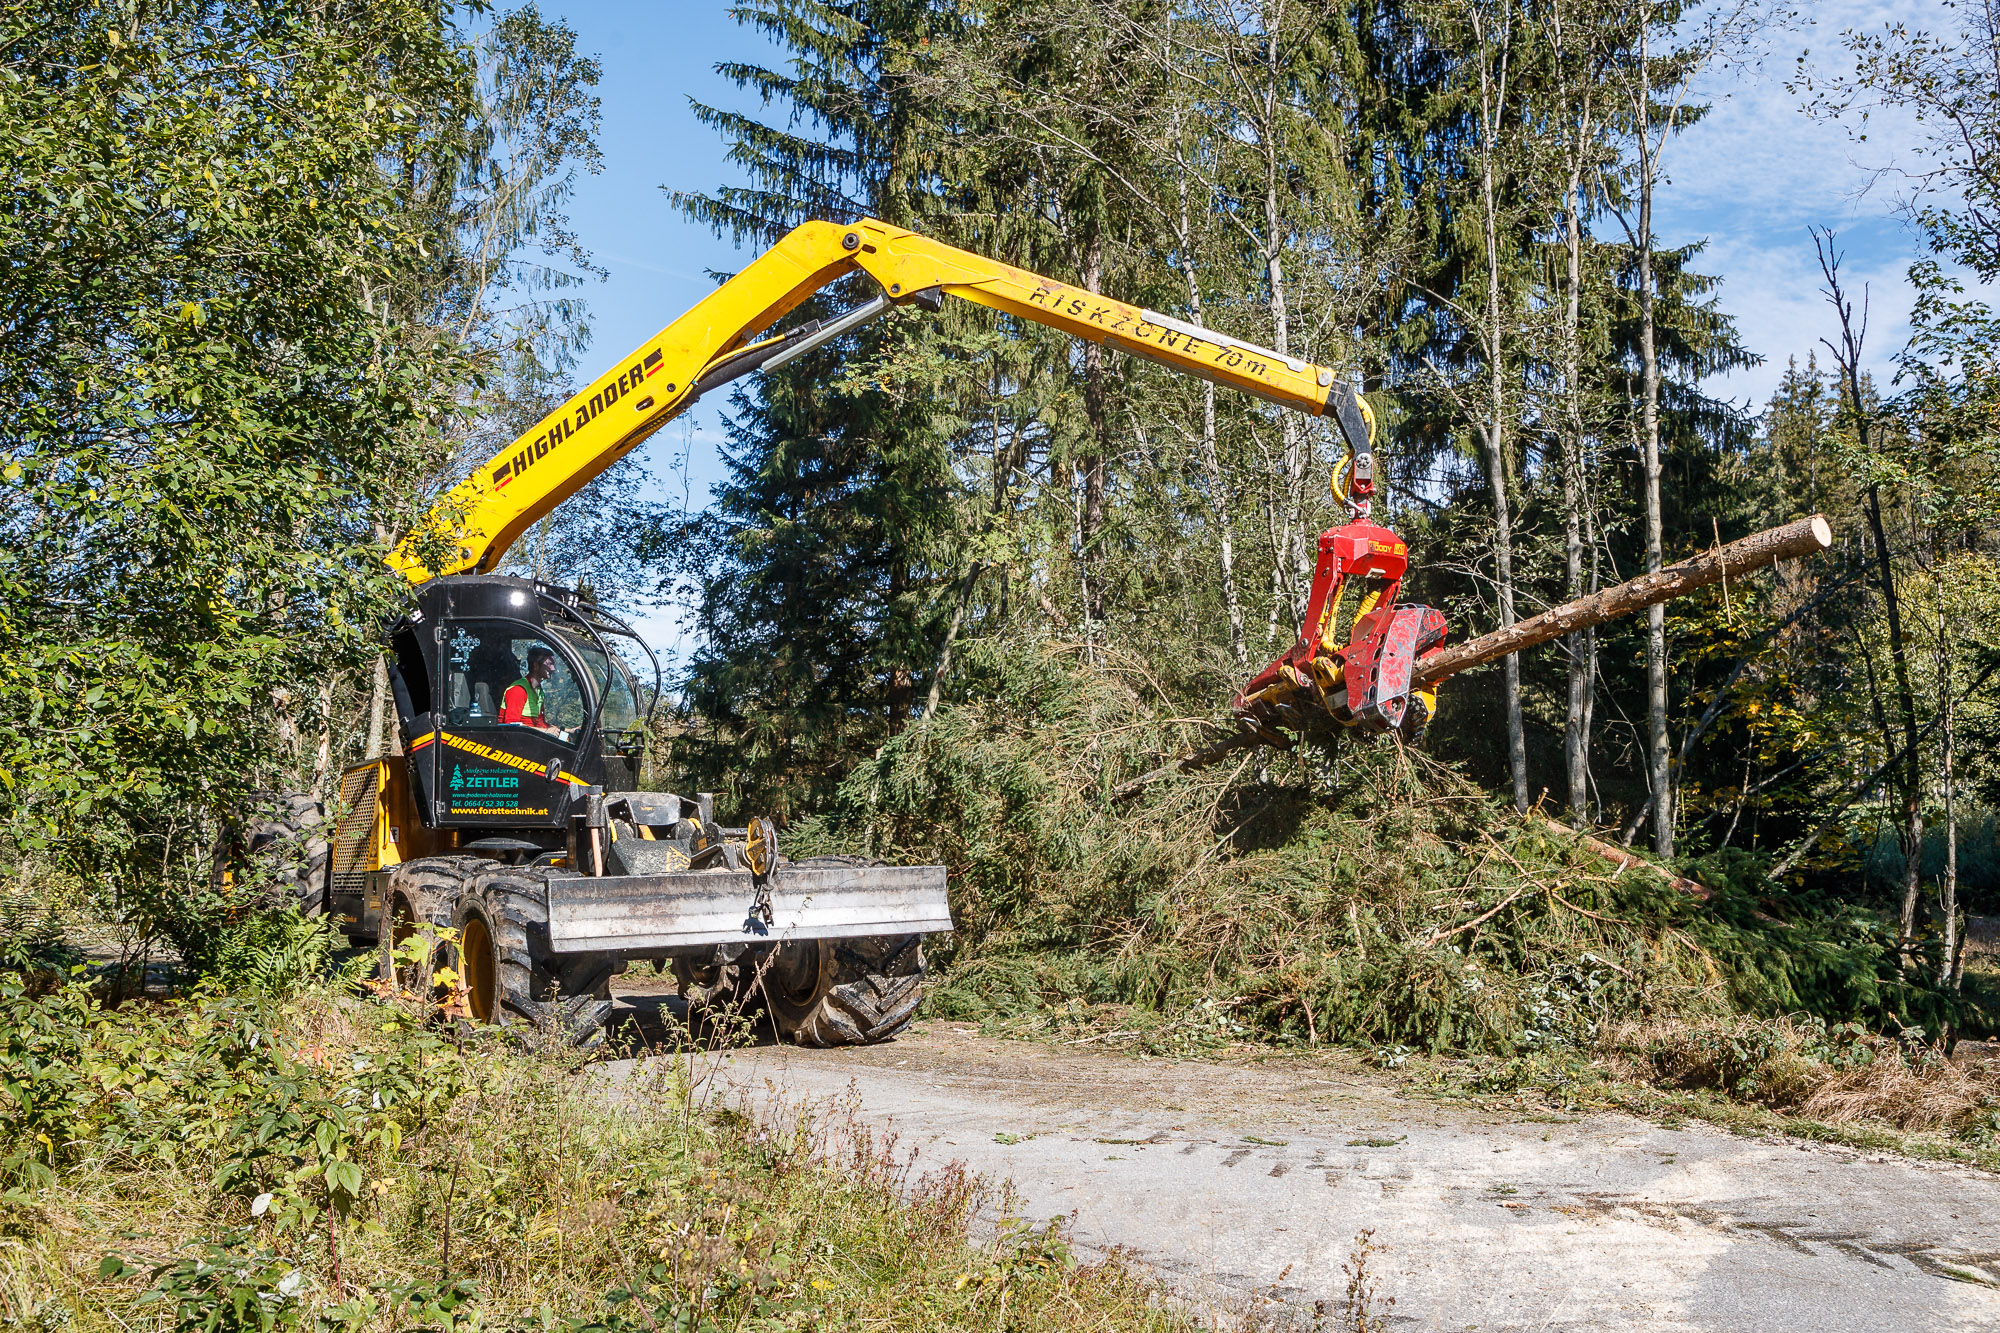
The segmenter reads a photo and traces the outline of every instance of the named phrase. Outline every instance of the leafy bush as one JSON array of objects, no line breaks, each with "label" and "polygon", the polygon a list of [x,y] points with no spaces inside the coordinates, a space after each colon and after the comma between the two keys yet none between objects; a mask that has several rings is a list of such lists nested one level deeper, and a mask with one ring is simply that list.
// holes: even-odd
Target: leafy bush
[{"label": "leafy bush", "polygon": [[106,1008],[82,985],[36,998],[12,981],[0,984],[0,1145],[6,1145],[0,1227],[17,1240],[4,1314],[27,1325],[77,1322],[211,1330],[529,1327],[557,1330],[996,1327],[1188,1328],[1122,1265],[1079,1262],[1056,1231],[1012,1225],[984,1248],[969,1243],[975,1213],[1003,1200],[955,1169],[918,1178],[854,1123],[777,1105],[748,1114],[696,1094],[688,1059],[650,1060],[617,1089],[568,1061],[525,1053],[479,1034],[435,1032],[402,1008],[309,995],[289,1002],[204,992],[179,1001]]}]

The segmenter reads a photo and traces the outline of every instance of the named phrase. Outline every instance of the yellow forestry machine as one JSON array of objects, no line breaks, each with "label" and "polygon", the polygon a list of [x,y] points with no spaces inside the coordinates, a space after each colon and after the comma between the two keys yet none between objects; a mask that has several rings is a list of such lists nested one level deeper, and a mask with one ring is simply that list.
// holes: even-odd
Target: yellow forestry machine
[{"label": "yellow forestry machine", "polygon": [[[393,943],[423,923],[456,931],[456,962],[473,1016],[482,1022],[531,1026],[581,1044],[595,1041],[611,1008],[610,979],[634,959],[669,961],[682,987],[761,1005],[773,1028],[790,1040],[819,1045],[878,1042],[906,1026],[920,998],[924,935],[952,930],[943,867],[891,867],[854,858],[786,859],[768,817],[721,823],[711,796],[637,791],[640,744],[662,686],[654,656],[627,624],[573,590],[493,572],[512,543],[544,515],[707,393],[752,371],[773,369],[901,304],[935,312],[948,295],[1039,323],[1313,415],[1333,415],[1364,479],[1373,424],[1363,400],[1328,369],[978,256],[870,218],[845,225],[805,223],[455,487],[390,559],[413,585],[410,606],[388,631],[388,673],[400,752],[344,771],[333,826],[310,798],[276,797],[238,831],[239,858],[286,884],[307,913],[326,913],[357,943]],[[847,313],[759,337],[818,290],[856,272],[870,275],[880,292]]]}]

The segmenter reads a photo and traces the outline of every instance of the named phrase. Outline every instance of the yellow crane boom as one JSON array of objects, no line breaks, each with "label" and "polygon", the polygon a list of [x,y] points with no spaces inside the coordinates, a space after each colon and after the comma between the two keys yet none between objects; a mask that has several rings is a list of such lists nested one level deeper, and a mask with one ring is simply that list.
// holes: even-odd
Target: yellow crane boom
[{"label": "yellow crane boom", "polygon": [[[904,228],[865,218],[848,225],[812,221],[796,228],[717,290],[576,394],[450,492],[389,559],[413,583],[444,574],[491,571],[528,527],[685,410],[706,391],[753,370],[772,368],[880,314],[890,305],[912,302],[935,311],[947,294],[1124,351],[1312,415],[1334,414],[1350,449],[1367,452],[1373,419],[1358,394],[1328,369],[946,245]],[[851,312],[761,341],[752,340],[823,287],[854,272],[866,272],[881,285],[882,294]]]}]

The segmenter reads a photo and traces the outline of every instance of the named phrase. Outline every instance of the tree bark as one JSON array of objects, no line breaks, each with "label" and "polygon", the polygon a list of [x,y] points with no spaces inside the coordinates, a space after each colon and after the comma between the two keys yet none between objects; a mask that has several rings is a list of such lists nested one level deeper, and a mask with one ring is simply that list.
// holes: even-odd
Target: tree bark
[{"label": "tree bark", "polygon": [[[1086,569],[1098,563],[1095,547],[1105,519],[1106,492],[1105,459],[1109,449],[1107,374],[1103,347],[1094,341],[1084,342],[1084,407],[1091,435],[1089,450],[1081,460],[1083,489],[1079,526],[1081,549],[1079,555]],[[1101,295],[1103,284],[1103,244],[1101,224],[1094,222],[1085,251],[1082,279],[1086,291]],[[1103,578],[1086,578],[1085,615],[1092,626],[1102,621],[1104,613]]]},{"label": "tree bark", "polygon": [[[1889,630],[1892,670],[1906,751],[1899,788],[1903,804],[1904,881],[1900,917],[1899,942],[1905,958],[1914,936],[1919,895],[1924,828],[1921,805],[1921,758],[1917,745],[1917,725],[1898,596],[1880,506],[1878,486],[1869,486],[1867,512],[1874,544]],[[1861,415],[1858,376],[1854,376],[1850,388],[1864,455],[1870,446],[1865,421]]]},{"label": "tree bark", "polygon": [[321,683],[318,693],[318,708],[316,721],[317,741],[311,787],[311,794],[315,800],[324,801],[331,772],[333,751],[331,714],[335,680],[330,676]]},{"label": "tree bark", "polygon": [[[364,759],[377,760],[389,749],[389,733],[397,729],[388,720],[388,662],[386,656],[377,652],[371,677],[368,729],[364,745]],[[393,535],[381,522],[372,524],[375,542],[386,550],[390,547]]]},{"label": "tree bark", "polygon": [[1492,660],[1637,611],[1763,567],[1775,561],[1823,551],[1832,544],[1832,531],[1824,516],[1815,516],[1751,535],[1670,566],[1554,608],[1500,630],[1449,647],[1415,665],[1411,678],[1412,688],[1427,685]]},{"label": "tree bark", "polygon": [[[1482,217],[1486,255],[1486,297],[1488,381],[1487,419],[1482,434],[1495,523],[1496,598],[1502,630],[1514,625],[1516,619],[1513,576],[1511,516],[1507,486],[1505,414],[1507,410],[1506,371],[1501,327],[1502,293],[1495,159],[1499,149],[1499,115],[1506,93],[1511,22],[1497,53],[1499,68],[1497,81],[1493,65],[1496,54],[1476,8],[1472,16],[1480,49],[1481,183]],[[1503,664],[1509,766],[1516,810],[1526,811],[1529,799],[1518,659],[1510,653]]]},{"label": "tree bark", "polygon": [[[1640,337],[1643,377],[1643,457],[1645,563],[1648,574],[1660,571],[1663,557],[1659,407],[1660,372],[1656,343],[1656,307],[1651,251],[1651,220],[1656,164],[1651,138],[1650,21],[1640,22],[1638,141],[1639,145],[1637,257],[1641,321]],[[1652,812],[1655,852],[1664,857],[1674,853],[1675,814],[1671,784],[1671,760],[1667,730],[1668,688],[1663,606],[1655,604],[1648,609],[1646,645],[1647,706],[1647,768],[1653,797]]]},{"label": "tree bark", "polygon": [[[1283,218],[1280,201],[1281,148],[1279,130],[1281,69],[1279,54],[1279,34],[1283,16],[1265,13],[1265,80],[1257,132],[1264,169],[1264,253],[1267,283],[1267,305],[1273,328],[1273,349],[1288,360],[1292,354],[1283,262]],[[1295,630],[1302,621],[1305,607],[1301,593],[1304,517],[1302,512],[1305,435],[1296,413],[1280,412],[1278,422],[1283,449],[1284,488],[1278,558],[1279,581],[1288,602]]]},{"label": "tree bark", "polygon": [[964,623],[972,593],[979,575],[987,566],[985,561],[973,561],[961,585],[960,594],[932,671],[926,701],[917,719],[920,723],[928,720],[935,712],[939,704],[944,681],[950,669],[956,639]]},{"label": "tree bark", "polygon": [[[1580,338],[1582,165],[1590,122],[1589,102],[1579,112],[1578,133],[1571,152],[1566,194],[1566,298],[1564,316],[1566,405],[1568,413],[1561,466],[1565,513],[1565,593],[1574,600],[1583,590],[1583,507],[1587,502],[1583,479],[1585,432],[1582,405]],[[1594,634],[1588,631],[1565,637],[1568,661],[1564,744],[1567,803],[1572,824],[1580,828],[1587,824],[1591,702],[1594,683]]]},{"label": "tree bark", "polygon": [[377,654],[372,676],[364,758],[371,760],[379,758],[384,750],[383,738],[388,687],[388,667],[386,655]]},{"label": "tree bark", "polygon": [[[1598,655],[1598,638],[1595,628],[1583,630],[1583,709],[1580,730],[1582,739],[1581,763],[1585,787],[1591,794],[1591,823],[1601,822],[1603,817],[1601,798],[1596,796],[1590,761],[1596,695]],[[1589,589],[1594,594],[1602,589],[1602,551],[1589,472],[1586,467],[1581,486],[1584,502],[1584,535],[1588,551]]]},{"label": "tree bark", "polygon": [[[1240,670],[1248,665],[1243,610],[1235,579],[1234,533],[1227,486],[1220,463],[1217,441],[1216,385],[1204,379],[1201,387],[1203,404],[1201,459],[1208,481],[1210,503],[1218,525],[1220,576],[1230,630],[1231,649]],[[1181,252],[1181,266],[1188,290],[1190,314],[1195,325],[1205,327],[1205,309],[1193,255],[1192,223],[1188,187],[1189,171],[1178,172],[1179,229],[1177,239]]]},{"label": "tree bark", "polygon": [[1957,825],[1955,795],[1955,701],[1952,688],[1952,639],[1944,590],[1944,571],[1940,569],[1935,573],[1938,607],[1938,692],[1942,709],[1941,776],[1945,823],[1945,863],[1940,891],[1940,909],[1944,921],[1939,983],[1956,991],[1959,987],[1959,973],[1956,965],[1959,954]]}]

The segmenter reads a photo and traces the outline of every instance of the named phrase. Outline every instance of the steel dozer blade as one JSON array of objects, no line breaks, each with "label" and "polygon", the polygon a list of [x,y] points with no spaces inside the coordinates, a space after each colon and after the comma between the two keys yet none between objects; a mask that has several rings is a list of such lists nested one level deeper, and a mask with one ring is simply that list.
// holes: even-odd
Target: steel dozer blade
[{"label": "steel dozer blade", "polygon": [[550,881],[548,912],[550,947],[557,953],[622,952],[728,944],[760,944],[784,940],[940,933],[952,931],[944,867],[780,865],[762,887],[750,871],[707,870],[642,876],[557,878]]}]

